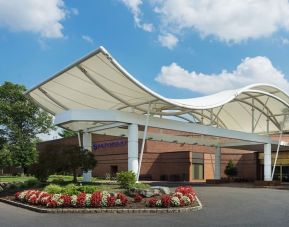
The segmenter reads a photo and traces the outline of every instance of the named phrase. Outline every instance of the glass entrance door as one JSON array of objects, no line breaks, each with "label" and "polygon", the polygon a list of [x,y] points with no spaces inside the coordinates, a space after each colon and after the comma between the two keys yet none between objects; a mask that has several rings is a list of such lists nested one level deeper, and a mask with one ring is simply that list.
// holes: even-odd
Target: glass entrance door
[{"label": "glass entrance door", "polygon": [[282,166],[282,182],[289,182],[289,166]]},{"label": "glass entrance door", "polygon": [[[273,180],[280,181],[281,181],[281,166],[275,166],[274,177],[273,175]],[[273,168],[272,166],[272,170],[273,172]]]},{"label": "glass entrance door", "polygon": [[[284,166],[286,165],[282,166],[283,165],[279,166],[276,166],[275,168],[274,177],[273,175],[273,180],[285,182],[289,182],[289,166]],[[272,169],[273,171],[273,166]]]}]

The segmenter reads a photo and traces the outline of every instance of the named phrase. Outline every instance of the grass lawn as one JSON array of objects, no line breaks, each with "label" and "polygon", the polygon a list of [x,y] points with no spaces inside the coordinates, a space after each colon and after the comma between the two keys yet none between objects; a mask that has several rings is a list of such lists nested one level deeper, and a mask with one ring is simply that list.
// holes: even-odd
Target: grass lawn
[{"label": "grass lawn", "polygon": [[22,176],[24,177],[16,176],[0,176],[0,182],[24,182],[28,180],[35,179],[34,177]]},{"label": "grass lawn", "polygon": [[[28,180],[37,179],[31,176],[22,176],[24,177],[18,176],[0,176],[0,182],[24,182]],[[48,182],[52,182],[53,180],[57,180],[62,179],[66,182],[71,182],[73,180],[73,176],[55,175],[51,175],[48,180]],[[78,182],[80,182],[82,181],[82,177],[78,177]],[[92,182],[93,181],[100,180],[97,178],[93,178]]]}]

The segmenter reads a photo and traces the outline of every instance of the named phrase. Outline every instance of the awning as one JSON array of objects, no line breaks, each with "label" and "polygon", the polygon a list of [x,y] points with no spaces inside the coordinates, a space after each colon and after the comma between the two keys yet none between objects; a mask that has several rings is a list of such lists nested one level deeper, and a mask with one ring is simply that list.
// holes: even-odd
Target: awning
[{"label": "awning", "polygon": [[[236,90],[230,90],[207,96],[188,99],[172,99],[166,98],[156,93],[138,81],[131,75],[101,46],[95,51],[74,63],[44,82],[28,91],[27,94],[32,100],[45,110],[55,115],[67,110],[87,110],[91,109],[118,110],[128,112],[132,112],[143,115],[147,113],[149,106],[151,107],[150,113],[156,117],[160,116],[173,118],[183,121],[246,132],[263,133],[275,133],[280,131],[283,119],[287,112],[289,105],[289,96],[278,87],[266,84],[255,84]],[[285,132],[289,130],[289,124],[285,124],[284,128]],[[92,126],[96,122],[91,122]]]}]

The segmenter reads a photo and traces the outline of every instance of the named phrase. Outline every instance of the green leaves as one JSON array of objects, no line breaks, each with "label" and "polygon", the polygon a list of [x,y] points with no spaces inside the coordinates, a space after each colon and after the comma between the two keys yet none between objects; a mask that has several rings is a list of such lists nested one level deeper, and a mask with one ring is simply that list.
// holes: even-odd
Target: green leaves
[{"label": "green leaves", "polygon": [[60,132],[57,134],[63,138],[71,137],[76,136],[77,136],[77,132],[76,132],[69,130],[63,129],[62,132]]},{"label": "green leaves", "polygon": [[76,176],[77,171],[80,167],[85,170],[89,169],[93,169],[97,163],[94,157],[93,153],[86,151],[77,146],[71,145],[51,144],[42,148],[38,158],[38,164],[33,164],[31,173],[35,175],[35,177],[42,181],[46,181],[49,175],[57,173],[73,173],[75,182],[77,181]]},{"label": "green leaves", "polygon": [[24,96],[26,89],[23,85],[14,84],[10,82],[5,82],[0,88],[0,148],[5,144],[11,155],[13,165],[17,166],[26,167],[36,161],[36,150],[35,146],[37,139],[36,135],[40,133],[48,133],[52,127],[52,117],[37,107],[34,103]]},{"label": "green leaves", "polygon": [[227,165],[224,172],[225,172],[226,175],[230,177],[237,176],[238,172],[237,169],[232,160],[230,160]]}]

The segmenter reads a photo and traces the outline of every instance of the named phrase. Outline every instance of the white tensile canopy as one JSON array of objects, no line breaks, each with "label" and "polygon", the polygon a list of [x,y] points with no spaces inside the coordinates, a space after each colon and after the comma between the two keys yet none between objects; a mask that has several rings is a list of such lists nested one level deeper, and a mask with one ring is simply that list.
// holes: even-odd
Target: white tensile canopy
[{"label": "white tensile canopy", "polygon": [[[289,104],[289,96],[278,87],[266,84],[253,84],[240,89],[223,91],[216,94],[202,97],[186,99],[178,99],[166,98],[154,92],[138,81],[123,68],[104,48],[100,48],[66,68],[51,78],[30,90],[26,94],[43,109],[55,116],[55,122],[58,126],[77,131],[83,131],[83,147],[91,148],[91,133],[95,131],[99,134],[128,136],[128,169],[140,174],[140,168],[137,162],[141,163],[145,138],[170,142],[196,144],[216,147],[215,160],[215,179],[220,179],[220,162],[221,152],[220,147],[236,147],[241,148],[247,146],[246,149],[257,145],[259,150],[264,148],[264,179],[271,181],[271,147],[279,152],[280,144],[283,149],[287,149],[288,144],[272,140],[268,135],[289,130],[289,125],[286,121]],[[191,134],[166,135],[153,133],[147,133],[147,127],[152,127],[180,131]],[[138,142],[139,138],[143,138],[140,160],[138,160]],[[235,144],[225,139],[235,140]],[[207,141],[202,139],[205,134]],[[146,126],[141,129],[137,126]]]},{"label": "white tensile canopy", "polygon": [[[172,99],[166,98],[154,92],[138,81],[132,76],[102,47],[100,48],[65,69],[46,81],[32,89],[27,94],[44,109],[54,115],[70,109],[97,109],[118,110],[130,112],[134,110],[135,113],[142,114],[146,114],[150,103],[151,106],[150,113],[155,116],[173,116],[186,121],[195,123],[245,132],[266,133],[275,133],[280,131],[284,115],[288,109],[289,97],[285,92],[275,86],[264,84],[254,84],[240,89],[223,91],[219,93],[202,97],[187,99]],[[289,123],[284,126],[285,131],[289,129]],[[89,122],[83,127],[89,127]]]}]

